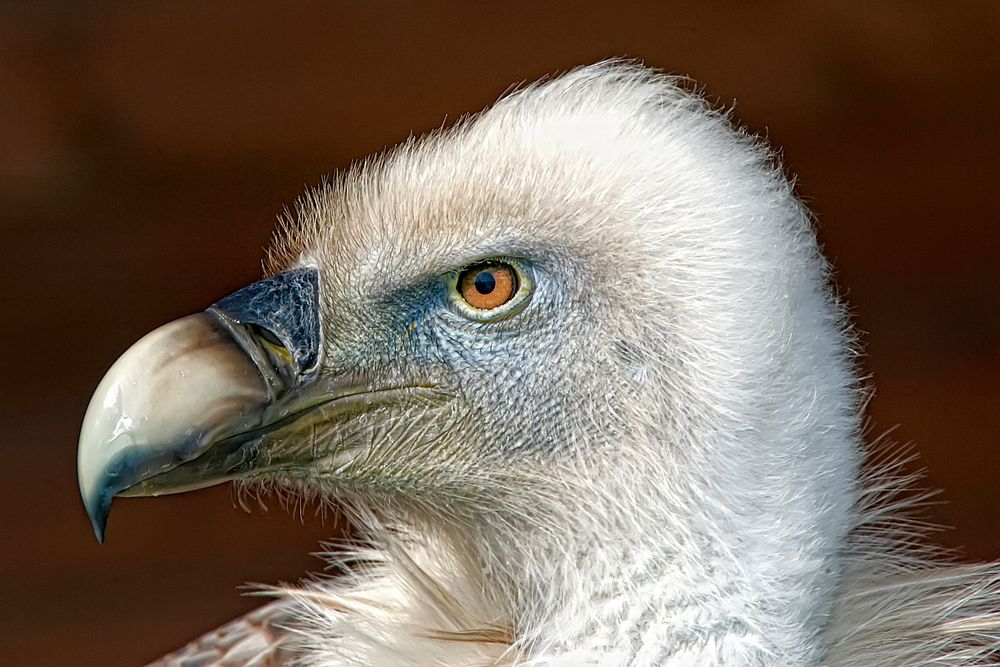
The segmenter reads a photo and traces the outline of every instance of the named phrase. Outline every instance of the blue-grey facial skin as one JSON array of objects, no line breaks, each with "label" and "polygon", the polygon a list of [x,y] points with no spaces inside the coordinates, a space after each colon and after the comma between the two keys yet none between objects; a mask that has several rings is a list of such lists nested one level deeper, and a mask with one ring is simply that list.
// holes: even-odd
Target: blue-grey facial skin
[{"label": "blue-grey facial skin", "polygon": [[[410,386],[433,387],[445,400],[430,407],[406,399],[355,419],[365,420],[358,430],[343,422],[330,425],[329,438],[343,443],[346,433],[365,438],[378,451],[351,468],[338,470],[333,481],[350,483],[353,475],[369,481],[372,474],[394,478],[421,475],[420,484],[431,487],[437,484],[460,489],[464,474],[486,477],[493,471],[511,474],[511,462],[523,457],[544,458],[568,452],[585,435],[593,443],[603,431],[609,440],[617,425],[611,407],[623,388],[610,358],[593,350],[608,344],[588,314],[599,308],[593,273],[569,263],[556,252],[529,248],[499,248],[446,270],[420,270],[402,259],[393,267],[381,266],[362,282],[369,290],[345,289],[350,295],[325,322],[325,373],[363,377],[371,388]],[[469,316],[456,306],[455,281],[462,268],[483,261],[508,263],[517,270],[521,284],[530,284],[530,292],[514,310],[497,318]],[[609,369],[595,371],[594,359],[604,359]],[[323,292],[327,299],[337,299],[331,288]],[[597,403],[607,413],[586,406]]]}]

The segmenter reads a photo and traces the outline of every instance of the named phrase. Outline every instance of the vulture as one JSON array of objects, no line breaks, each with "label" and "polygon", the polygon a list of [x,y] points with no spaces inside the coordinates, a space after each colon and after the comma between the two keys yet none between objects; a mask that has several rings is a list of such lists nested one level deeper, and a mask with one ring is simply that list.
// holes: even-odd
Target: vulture
[{"label": "vulture", "polygon": [[255,492],[271,490],[345,508],[359,534],[326,555],[338,573],[268,590],[276,599],[162,659],[164,665],[684,666],[688,665],[864,667],[997,664],[1000,654],[1000,566],[951,564],[924,540],[899,459],[873,456],[861,417],[868,391],[856,367],[859,349],[806,210],[771,150],[679,80],[637,64],[610,60],[515,90],[485,111],[359,163],[305,195],[278,228],[263,279],[146,335],[117,360],[98,386],[84,418],[77,454],[82,501],[101,540],[113,498],[177,493],[229,481]]}]

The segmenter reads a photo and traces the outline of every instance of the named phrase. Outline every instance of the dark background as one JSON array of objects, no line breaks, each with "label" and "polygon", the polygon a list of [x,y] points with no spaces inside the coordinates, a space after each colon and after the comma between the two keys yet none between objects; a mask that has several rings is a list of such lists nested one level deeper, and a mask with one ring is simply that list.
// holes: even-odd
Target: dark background
[{"label": "dark background", "polygon": [[106,546],[95,543],[76,490],[75,439],[89,396],[107,367],[134,339],[169,319],[191,312],[259,276],[261,256],[277,213],[309,184],[351,160],[490,103],[511,84],[618,54],[700,80],[713,100],[736,105],[736,116],[780,147],[801,193],[818,217],[821,237],[864,334],[877,393],[870,410],[874,434],[900,423],[892,437],[914,442],[928,471],[927,485],[947,489],[931,516],[955,528],[934,538],[976,560],[1000,557],[997,426],[1000,421],[1000,235],[998,231],[1000,3],[899,2],[658,3],[650,7],[548,3],[379,3],[37,2],[0,5],[0,328],[2,332],[0,628],[4,664],[132,665],[150,659],[256,604],[236,590],[245,581],[291,580],[322,564],[307,554],[340,528],[306,513],[304,524],[280,508],[244,514],[225,487],[159,500],[117,502]]}]

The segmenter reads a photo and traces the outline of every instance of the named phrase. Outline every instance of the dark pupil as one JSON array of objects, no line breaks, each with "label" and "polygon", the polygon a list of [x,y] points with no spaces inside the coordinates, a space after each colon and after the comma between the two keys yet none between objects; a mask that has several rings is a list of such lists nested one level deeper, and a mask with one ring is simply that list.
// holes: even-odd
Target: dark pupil
[{"label": "dark pupil", "polygon": [[491,293],[495,288],[496,284],[496,280],[493,274],[488,271],[481,271],[476,276],[474,280],[474,286],[478,293],[485,295]]}]

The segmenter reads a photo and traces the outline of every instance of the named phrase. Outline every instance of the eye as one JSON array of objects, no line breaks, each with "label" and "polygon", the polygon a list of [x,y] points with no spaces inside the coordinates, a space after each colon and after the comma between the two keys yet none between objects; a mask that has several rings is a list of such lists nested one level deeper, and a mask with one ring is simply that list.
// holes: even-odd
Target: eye
[{"label": "eye", "polygon": [[515,315],[528,303],[534,288],[533,274],[528,265],[517,259],[497,258],[478,262],[451,274],[451,287],[449,299],[453,309],[466,318],[482,322],[498,321]]},{"label": "eye", "polygon": [[487,262],[478,264],[468,268],[459,275],[457,288],[461,296],[468,305],[478,310],[493,310],[511,301],[518,292],[519,283],[517,274],[514,268],[506,264],[495,262]]}]

